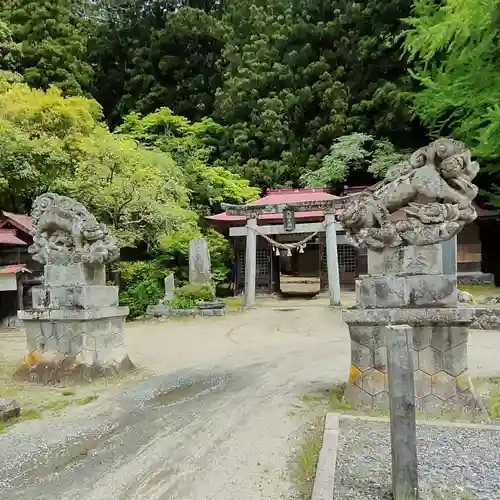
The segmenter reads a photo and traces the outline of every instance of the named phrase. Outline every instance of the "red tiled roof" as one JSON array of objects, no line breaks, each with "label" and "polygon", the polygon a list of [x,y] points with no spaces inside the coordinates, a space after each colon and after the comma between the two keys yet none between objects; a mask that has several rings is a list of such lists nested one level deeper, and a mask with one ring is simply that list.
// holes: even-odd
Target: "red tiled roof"
[{"label": "red tiled roof", "polygon": [[281,188],[279,189],[270,189],[266,191],[266,195],[263,197],[250,203],[250,205],[276,205],[286,203],[292,203],[300,201],[323,201],[337,198],[336,196],[329,194],[324,188],[305,188],[301,189],[285,188]]},{"label": "red tiled roof", "polygon": [[27,244],[16,236],[15,231],[15,230],[4,229],[0,229],[0,245],[19,245],[26,246]]},{"label": "red tiled roof", "polygon": [[31,273],[31,271],[24,264],[20,264],[18,265],[10,265],[2,267],[0,267],[0,274],[16,274],[19,272],[27,272]]},{"label": "red tiled roof", "polygon": [[[3,211],[3,216],[13,225],[19,229],[27,233],[30,233],[33,227],[33,221],[31,217],[27,215],[10,213],[10,212]],[[1,220],[0,222],[0,228],[1,226]]]},{"label": "red tiled roof", "polygon": [[[276,205],[301,201],[324,201],[337,198],[337,196],[329,194],[325,188],[304,188],[300,189],[286,188],[268,189],[263,197],[248,204],[251,205]],[[224,212],[206,217],[207,219],[215,222],[230,223],[234,225],[244,224],[246,221],[246,217],[229,215]],[[309,212],[296,212],[295,215],[296,220],[322,220],[324,216],[323,211],[311,211]],[[258,215],[258,221],[265,223],[281,223],[283,220],[282,214],[270,213]],[[364,190],[370,186],[344,186],[343,196],[354,194]],[[494,215],[495,212],[490,211],[473,204],[479,217]]]},{"label": "red tiled roof", "polygon": [[[324,201],[337,198],[336,196],[330,194],[323,188],[305,188],[301,189],[287,188],[282,188],[278,189],[268,189],[263,197],[248,204],[253,206],[268,205],[276,205],[301,201]],[[224,212],[207,217],[207,219],[218,222],[225,222],[234,224],[245,223],[246,219],[244,216],[237,216],[229,215]],[[323,211],[310,211],[308,212],[296,212],[295,215],[296,220],[322,219],[324,216]],[[283,221],[283,214],[270,213],[259,215],[258,220],[267,223],[278,223]]]}]

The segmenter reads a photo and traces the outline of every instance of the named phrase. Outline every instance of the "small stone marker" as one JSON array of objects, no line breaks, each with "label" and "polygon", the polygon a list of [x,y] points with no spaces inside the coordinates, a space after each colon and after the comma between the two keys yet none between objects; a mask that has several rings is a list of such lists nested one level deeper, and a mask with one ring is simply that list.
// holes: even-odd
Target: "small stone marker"
[{"label": "small stone marker", "polygon": [[165,302],[169,302],[173,300],[174,296],[175,284],[174,273],[170,273],[164,280],[164,285],[165,293],[164,300]]},{"label": "small stone marker", "polygon": [[191,239],[189,246],[189,280],[190,284],[201,284],[210,283],[211,279],[211,260],[206,240],[202,238]]},{"label": "small stone marker", "polygon": [[0,422],[6,421],[12,418],[16,418],[20,416],[21,412],[20,406],[16,400],[9,398],[0,397]]},{"label": "small stone marker", "polygon": [[388,380],[389,384],[392,463],[392,488],[393,500],[418,500],[418,492],[415,401],[413,361],[413,351],[412,328],[405,326],[387,327],[388,336],[387,341]]}]

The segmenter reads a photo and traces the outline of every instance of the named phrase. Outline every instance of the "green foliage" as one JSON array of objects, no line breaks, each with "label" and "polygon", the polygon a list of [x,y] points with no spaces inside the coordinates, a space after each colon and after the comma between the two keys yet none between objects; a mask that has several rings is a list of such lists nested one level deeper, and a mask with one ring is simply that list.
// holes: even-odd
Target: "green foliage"
[{"label": "green foliage", "polygon": [[360,3],[302,1],[290,3],[279,0],[264,3],[230,0],[225,9],[224,20],[231,27],[223,53],[224,82],[217,94],[214,117],[225,126],[225,134],[220,144],[221,162],[262,187],[281,185],[297,185],[303,172],[318,170],[333,141],[338,137],[356,132],[386,137],[400,147],[408,147],[419,138],[417,134],[408,134],[413,124],[408,91],[412,84],[401,56],[400,44],[397,39],[403,28],[400,18],[409,15],[411,2],[373,0]]},{"label": "green foliage", "polygon": [[[420,84],[424,89],[415,96],[418,114],[433,131],[447,127],[455,136],[474,140],[478,154],[493,161],[500,151],[495,133],[499,125],[496,9],[486,0],[473,7],[472,0],[447,0],[444,9],[429,0],[416,0],[405,48],[416,58],[416,81],[408,74],[401,35],[407,26],[401,19],[410,17],[411,0],[368,0],[361,2],[298,0],[291,2],[283,0],[94,0],[4,0],[0,12],[0,209],[28,213],[35,197],[48,190],[70,195],[86,204],[108,226],[124,246],[136,248],[153,268],[174,270],[178,284],[187,282],[189,239],[205,236],[211,253],[214,285],[226,281],[231,254],[227,239],[204,226],[202,217],[221,210],[221,202],[244,203],[257,198],[260,188],[305,185],[338,188],[339,183],[363,184],[383,175],[389,166],[400,161],[405,148],[423,145],[425,134],[411,111],[412,93]],[[122,284],[122,295],[136,316],[157,299],[159,280],[138,269],[131,282]],[[89,91],[97,100],[81,97]],[[500,189],[495,203],[500,204]]]},{"label": "green foliage", "polygon": [[149,247],[154,247],[165,230],[174,230],[197,217],[188,207],[188,191],[179,168],[171,156],[139,147],[134,141],[110,132],[100,121],[100,107],[96,101],[82,97],[63,97],[59,89],[52,87],[46,92],[29,88],[27,84],[6,84],[0,91],[0,147],[2,151],[0,158],[0,205],[7,210],[28,213],[35,197],[46,191],[54,191],[69,195],[86,204],[100,220],[108,224],[124,246],[134,247],[144,243]]},{"label": "green foliage", "polygon": [[490,414],[493,419],[496,419],[500,417],[500,393],[496,392],[498,393],[493,394],[492,397],[491,401]]},{"label": "green foliage", "polygon": [[232,259],[232,254],[230,245],[228,239],[221,234],[212,229],[208,229],[203,233],[203,237],[206,239],[208,248],[211,256],[211,273],[214,286],[226,282],[229,274],[229,265]]},{"label": "green foliage", "polygon": [[353,171],[360,170],[366,171],[377,177],[382,177],[389,167],[400,162],[406,158],[405,154],[397,152],[392,144],[386,140],[376,140],[371,136],[359,133],[355,133],[347,136],[343,136],[337,139],[332,146],[329,153],[322,159],[322,167],[315,171],[305,173],[301,178],[302,183],[309,187],[321,187],[328,186],[333,188],[340,183],[346,181],[348,177]]},{"label": "green foliage", "polygon": [[212,287],[209,285],[198,285],[188,284],[175,290],[175,294],[174,299],[170,302],[170,306],[175,309],[190,309],[196,307],[199,302],[208,301],[213,301],[215,298]]},{"label": "green foliage", "polygon": [[105,105],[105,113],[115,122],[132,110],[145,114],[153,112],[161,106],[167,106],[190,119],[197,120],[212,113],[215,90],[220,84],[221,77],[217,64],[223,45],[224,27],[216,15],[210,14],[218,2],[155,0],[122,0],[118,5],[114,2],[98,0],[99,21],[91,38],[90,55],[96,67],[96,75],[93,94]]},{"label": "green foliage", "polygon": [[70,94],[78,94],[89,88],[92,72],[91,66],[87,60],[87,35],[86,31],[87,17],[82,13],[86,3],[82,0],[52,0],[48,1],[30,0],[6,0],[0,14],[7,22],[11,31],[13,41],[20,46],[21,52],[13,69],[20,73],[31,86],[46,89],[51,85],[55,84]]},{"label": "green foliage", "polygon": [[148,306],[153,304],[157,304],[163,293],[159,285],[159,281],[166,274],[158,268],[154,262],[148,261],[138,261],[134,262],[120,262],[120,303],[130,308],[129,318],[135,318],[144,315]]},{"label": "green foliage", "polygon": [[193,220],[186,223],[180,227],[165,233],[160,240],[158,249],[155,253],[155,257],[161,267],[170,269],[175,272],[176,280],[180,283],[187,283],[189,276],[189,261],[188,257],[189,243],[190,239],[203,237],[206,239],[211,258],[212,281],[215,285],[226,281],[229,270],[229,264],[231,260],[231,251],[229,241],[222,235],[211,229],[206,230],[202,232]]},{"label": "green foliage", "polygon": [[[496,160],[500,155],[500,142],[497,138],[500,130],[500,65],[498,57],[498,44],[500,40],[499,7],[498,2],[489,0],[450,0],[437,4],[429,0],[417,0],[411,17],[406,20],[411,28],[406,35],[406,48],[412,58],[416,60],[414,75],[423,89],[415,95],[415,104],[417,112],[434,134],[450,134],[465,141],[474,147],[474,152],[482,159],[491,161],[490,170],[494,175],[485,184],[490,191],[499,172]],[[500,206],[500,191],[497,187],[491,200],[496,206]]]},{"label": "green foliage", "polygon": [[249,186],[249,181],[221,167],[207,167],[213,150],[212,141],[213,136],[221,133],[221,127],[209,118],[192,125],[186,118],[173,114],[169,108],[161,108],[156,112],[142,117],[136,113],[132,113],[126,116],[122,125],[117,128],[117,132],[133,139],[147,147],[156,149],[172,155],[176,162],[182,166],[182,175],[189,193],[191,205],[204,215],[208,213],[220,210],[220,202],[243,203],[256,198],[258,194],[258,190]]},{"label": "green foliage", "polygon": [[81,137],[90,135],[96,125],[96,120],[99,114],[99,107],[97,102],[78,97],[63,99],[59,90],[52,88],[45,92],[31,89],[25,84],[4,84],[0,86],[0,157],[0,203],[3,208],[21,212],[28,212],[35,197],[49,190],[57,190],[57,184],[63,177],[71,175],[75,157],[74,150],[75,144]]},{"label": "green foliage", "polygon": [[80,199],[105,221],[115,228],[115,234],[124,246],[135,247],[144,242],[150,248],[154,248],[166,227],[176,227],[185,219],[192,219],[193,215],[188,209],[187,191],[183,183],[178,167],[171,157],[152,151],[147,151],[140,148],[132,141],[102,131],[79,144],[84,156],[74,170],[73,176],[61,184],[70,195]]},{"label": "green foliage", "polygon": [[21,55],[21,49],[19,44],[15,43],[12,37],[12,31],[9,25],[0,20],[0,76],[3,76],[3,72],[8,71],[14,71],[18,63],[18,60]]}]

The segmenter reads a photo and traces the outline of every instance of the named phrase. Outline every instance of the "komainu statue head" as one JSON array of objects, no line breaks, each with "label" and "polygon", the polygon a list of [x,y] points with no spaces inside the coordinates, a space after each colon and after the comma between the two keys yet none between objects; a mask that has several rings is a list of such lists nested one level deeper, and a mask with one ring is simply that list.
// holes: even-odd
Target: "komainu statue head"
[{"label": "komainu statue head", "polygon": [[33,242],[28,251],[33,255],[33,259],[43,264],[66,265],[79,262],[86,264],[105,264],[116,260],[119,256],[119,248],[116,240],[109,232],[106,225],[98,222],[94,216],[80,203],[68,197],[46,192],[35,200],[32,211],[33,225]]},{"label": "komainu statue head", "polygon": [[376,250],[404,245],[425,245],[438,243],[452,238],[467,224],[477,218],[472,202],[479,190],[472,182],[479,170],[479,164],[471,159],[470,151],[461,142],[445,138],[437,140],[413,153],[406,163],[396,165],[388,170],[384,179],[374,186],[345,200],[345,209],[340,219],[350,240],[357,246],[363,246]]}]

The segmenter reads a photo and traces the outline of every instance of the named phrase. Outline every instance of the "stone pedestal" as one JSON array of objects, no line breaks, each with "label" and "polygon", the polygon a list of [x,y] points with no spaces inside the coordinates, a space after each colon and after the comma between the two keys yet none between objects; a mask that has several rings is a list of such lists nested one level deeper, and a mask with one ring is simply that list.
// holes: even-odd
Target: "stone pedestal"
[{"label": "stone pedestal", "polygon": [[458,308],[456,284],[456,276],[442,274],[442,246],[438,244],[420,247],[401,247],[380,252],[368,251],[368,276],[357,281],[357,306],[343,313],[344,322],[348,325],[351,339],[351,365],[346,396],[347,401],[355,407],[366,406],[373,408],[387,409],[389,404],[387,372],[387,337],[390,333],[389,325],[410,325],[413,329],[413,364],[415,372],[415,395],[417,410],[432,414],[438,414],[445,410],[458,410],[477,405],[467,372],[467,350],[468,328],[474,317],[474,309]]},{"label": "stone pedestal", "polygon": [[123,331],[125,319],[129,312],[127,307],[119,307],[118,287],[105,285],[105,265],[85,265],[80,263],[67,265],[46,265],[44,269],[44,285],[32,289],[33,308],[29,310],[18,311],[18,316],[22,320],[27,339],[27,347],[26,366],[19,371],[18,375],[24,375],[34,378],[38,381],[56,382],[65,377],[72,376],[80,376],[87,377],[100,372],[112,373],[133,368],[123,345]]}]

